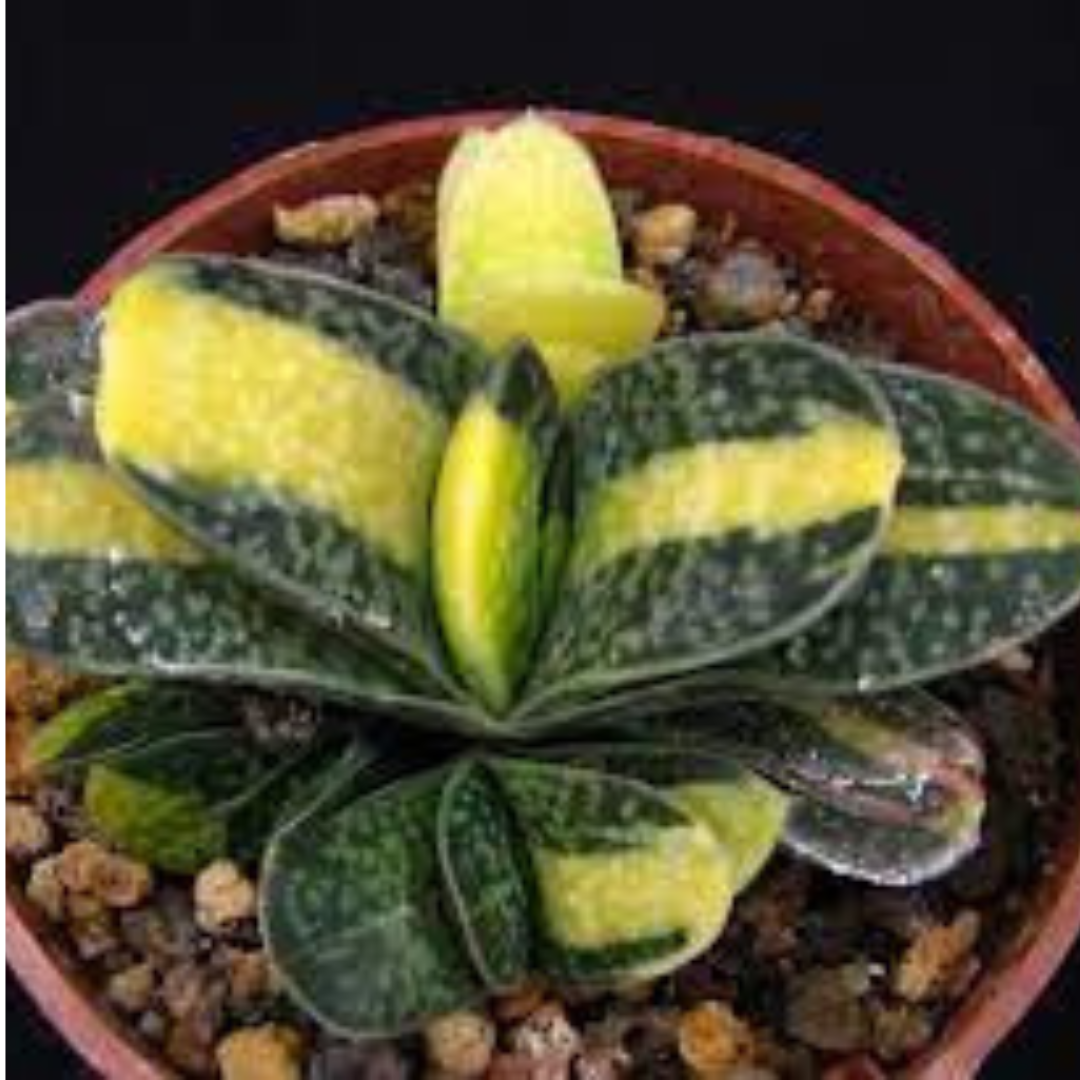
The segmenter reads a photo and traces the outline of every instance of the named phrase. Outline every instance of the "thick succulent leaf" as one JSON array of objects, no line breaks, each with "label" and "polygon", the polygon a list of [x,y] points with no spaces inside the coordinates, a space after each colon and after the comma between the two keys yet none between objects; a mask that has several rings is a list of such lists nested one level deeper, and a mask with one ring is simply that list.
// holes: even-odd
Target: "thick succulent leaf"
[{"label": "thick succulent leaf", "polygon": [[421,723],[469,726],[470,719],[452,705],[415,694],[344,637],[313,625],[280,604],[267,601],[147,509],[103,464],[94,441],[86,399],[54,392],[27,407],[6,440],[6,619],[9,644],[52,658],[71,669],[113,675],[238,683],[297,691],[359,703],[378,713],[398,712]]},{"label": "thick succulent leaf", "polygon": [[87,815],[94,828],[122,849],[155,866],[178,873],[190,873],[229,850],[229,809],[247,792],[260,786],[276,763],[261,752],[238,731],[221,730],[190,733],[160,739],[89,766],[84,795]]},{"label": "thick succulent leaf", "polygon": [[1080,601],[1080,457],[1075,448],[1027,413],[972,386],[935,374],[899,366],[874,365],[871,369],[897,415],[906,457],[897,508],[881,549],[861,587],[807,633],[787,642],[769,662],[789,676],[829,689],[871,691],[921,681],[977,664],[1040,632]]},{"label": "thick succulent leaf", "polygon": [[886,522],[902,461],[888,411],[874,386],[838,354],[784,334],[709,335],[666,343],[631,365],[610,373],[591,392],[575,420],[577,529],[560,600],[543,642],[523,717],[553,712],[555,699],[711,666],[762,649],[816,621],[850,589],[868,564]]},{"label": "thick succulent leaf", "polygon": [[[910,690],[872,697],[826,700],[789,688],[721,687],[702,678],[653,689],[647,718],[609,720],[610,730],[621,737],[662,742],[670,751],[680,749],[705,770],[715,755],[736,760],[794,793],[784,832],[785,843],[805,857],[838,872],[885,884],[914,883],[947,871],[977,843],[985,799],[982,752],[972,730],[952,710],[923,691]],[[593,732],[603,727],[600,713],[588,725]],[[670,712],[664,715],[661,691],[666,691]]]},{"label": "thick succulent leaf", "polygon": [[604,744],[584,743],[544,751],[544,756],[621,775],[630,776],[661,788],[686,812],[709,828],[721,843],[731,861],[734,891],[742,891],[763,867],[782,836],[790,798],[784,792],[749,769],[704,747],[689,751],[663,743],[625,742]]},{"label": "thick succulent leaf", "polygon": [[556,603],[562,581],[573,532],[573,444],[565,427],[557,439],[545,484],[540,541],[540,583],[542,622]]},{"label": "thick succulent leaf", "polygon": [[321,741],[305,759],[292,778],[288,790],[280,795],[270,832],[275,834],[285,831],[305,819],[316,814],[328,812],[363,793],[367,781],[373,790],[377,783],[378,767],[384,760],[386,747],[353,733],[343,741],[330,738]]},{"label": "thick succulent leaf", "polygon": [[344,738],[332,731],[321,731],[311,744],[284,750],[259,781],[215,810],[227,818],[230,853],[255,864],[261,858],[269,837],[289,827],[301,818],[331,806],[334,799],[355,796],[362,788],[362,778],[373,777],[389,751],[384,743],[353,732]]},{"label": "thick succulent leaf", "polygon": [[522,343],[491,367],[456,421],[446,449],[436,490],[434,509],[434,584],[441,625],[451,656],[464,680],[494,714],[506,712],[528,667],[542,612],[541,538],[544,483],[557,432],[559,402],[541,361],[532,348]]},{"label": "thick succulent leaf", "polygon": [[883,695],[840,699],[824,699],[786,688],[758,686],[715,691],[712,704],[677,718],[645,720],[636,727],[652,738],[666,737],[693,746],[714,746],[789,788],[818,801],[890,822],[935,811],[947,803],[964,799],[980,791],[984,764],[980,746],[969,726],[947,706],[924,691],[910,690]]},{"label": "thick succulent leaf", "polygon": [[705,779],[680,783],[671,788],[669,793],[686,812],[709,828],[728,853],[732,864],[733,891],[740,893],[756,878],[771,857],[784,833],[790,800],[780,789],[747,769],[738,779]]},{"label": "thick succulent leaf", "polygon": [[36,767],[48,770],[79,769],[176,735],[219,728],[236,718],[229,698],[220,694],[186,687],[144,683],[129,683],[108,688],[77,700],[37,729],[30,745],[30,756]]},{"label": "thick succulent leaf", "polygon": [[467,319],[460,322],[492,349],[523,335],[536,341],[562,401],[569,406],[578,402],[604,370],[635,357],[654,340],[661,327],[666,309],[659,293],[621,278],[599,279],[571,273],[531,271],[518,278],[504,278],[490,283],[470,304]]},{"label": "thick succulent leaf", "polygon": [[517,278],[530,270],[576,272],[582,277],[611,278],[621,276],[621,256],[615,218],[603,181],[586,148],[557,125],[530,113],[494,132],[472,131],[461,138],[441,176],[438,211],[440,313],[467,326],[471,302],[495,281]]},{"label": "thick succulent leaf", "polygon": [[468,758],[454,767],[442,793],[436,831],[443,877],[451,909],[475,967],[488,990],[504,990],[524,982],[530,971],[533,939],[532,899],[514,825],[498,787],[482,761]]},{"label": "thick succulent leaf", "polygon": [[733,894],[732,867],[725,850],[710,830],[659,791],[632,779],[559,764],[499,758],[490,763],[525,839],[537,898],[539,964],[547,975],[572,982],[607,982],[655,976],[671,970],[708,947],[722,931]]},{"label": "thick succulent leaf", "polygon": [[134,683],[112,687],[77,701],[41,727],[31,743],[31,756],[37,767],[52,771],[73,770],[87,778],[89,813],[98,828],[120,845],[167,869],[197,869],[203,857],[228,851],[238,857],[252,858],[302,795],[314,802],[313,783],[320,781],[319,795],[343,762],[368,764],[379,754],[376,745],[352,735],[346,745],[340,738],[328,747],[321,740],[272,752],[256,746],[239,726],[237,699],[219,691],[174,685]]},{"label": "thick succulent leaf", "polygon": [[288,992],[307,1013],[329,1030],[353,1037],[382,1036],[415,1027],[425,1019],[469,1004],[482,994],[452,922],[444,913],[436,839],[436,825],[445,772],[423,774],[360,798],[334,811],[307,816],[274,837],[263,863],[261,922],[271,959]]},{"label": "thick succulent leaf", "polygon": [[58,391],[88,393],[92,388],[96,370],[96,360],[93,338],[93,314],[83,306],[71,300],[42,300],[8,313],[6,320],[5,378],[8,409],[29,404],[44,394]]},{"label": "thick succulent leaf", "polygon": [[946,802],[939,811],[905,821],[883,821],[807,799],[796,799],[791,806],[783,841],[791,851],[838,874],[887,886],[914,887],[950,871],[977,846],[984,807],[982,792],[974,785],[961,797]]},{"label": "thick succulent leaf", "polygon": [[84,802],[88,819],[96,830],[119,848],[158,868],[177,873],[192,874],[212,860],[224,856],[229,848],[226,822],[211,813],[193,795],[147,784],[105,764],[96,764],[89,769],[84,790]]},{"label": "thick succulent leaf", "polygon": [[152,263],[121,285],[106,307],[96,427],[106,454],[153,506],[249,577],[333,626],[354,632],[439,679],[440,669],[426,586],[429,545],[429,505],[449,425],[483,363],[474,345],[414,308],[337,281],[273,264],[214,256],[178,256]]},{"label": "thick succulent leaf", "polygon": [[664,318],[663,300],[649,290],[624,280],[616,221],[605,185],[586,147],[556,125],[530,113],[494,132],[470,131],[458,143],[441,177],[438,205],[440,315],[474,334],[492,349],[523,335],[537,344],[565,401],[575,399],[603,366],[636,354],[654,339]]}]

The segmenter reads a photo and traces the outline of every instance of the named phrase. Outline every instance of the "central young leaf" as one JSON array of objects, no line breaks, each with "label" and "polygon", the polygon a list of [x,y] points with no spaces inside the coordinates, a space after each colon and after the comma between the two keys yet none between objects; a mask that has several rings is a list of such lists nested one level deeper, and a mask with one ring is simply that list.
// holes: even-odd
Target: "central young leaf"
[{"label": "central young leaf", "polygon": [[538,356],[529,346],[520,346],[491,366],[482,384],[471,396],[451,433],[438,482],[434,507],[434,586],[442,627],[451,654],[465,680],[494,713],[505,713],[530,663],[543,609],[543,498],[545,479],[558,430],[558,404],[552,384]]}]

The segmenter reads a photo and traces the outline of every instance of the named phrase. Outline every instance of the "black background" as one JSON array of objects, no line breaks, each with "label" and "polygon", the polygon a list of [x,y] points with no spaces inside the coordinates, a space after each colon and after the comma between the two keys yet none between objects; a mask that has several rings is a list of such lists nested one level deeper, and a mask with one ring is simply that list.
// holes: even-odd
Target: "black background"
[{"label": "black background", "polygon": [[[549,104],[634,115],[740,138],[810,165],[868,199],[952,257],[1008,315],[1080,401],[1080,20],[1075,3],[792,3],[740,0],[694,5],[671,0],[605,6],[580,0],[568,11],[518,0],[480,11],[461,0],[354,0],[347,4],[295,0],[290,4],[14,0],[9,17],[8,305],[71,290],[118,242],[180,200],[272,150],[383,119],[496,104]],[[1080,960],[1075,956],[1034,1014],[986,1068],[986,1080],[1080,1076]],[[8,1072],[12,1079],[85,1076],[10,980]]]}]

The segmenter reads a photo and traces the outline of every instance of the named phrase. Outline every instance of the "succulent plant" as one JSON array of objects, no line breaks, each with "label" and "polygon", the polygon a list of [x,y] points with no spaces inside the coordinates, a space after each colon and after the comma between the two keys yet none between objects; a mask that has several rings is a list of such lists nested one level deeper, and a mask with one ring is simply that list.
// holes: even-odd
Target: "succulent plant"
[{"label": "succulent plant", "polygon": [[[976,844],[985,799],[981,747],[963,720],[919,683],[980,662],[1058,620],[1080,597],[1080,459],[1048,428],[976,388],[904,367],[881,367],[778,330],[673,339],[626,360],[610,343],[630,340],[609,302],[625,284],[599,176],[581,147],[535,119],[463,142],[442,180],[440,236],[442,314],[482,340],[394,300],[311,273],[250,259],[191,254],[154,260],[119,287],[95,322],[66,305],[33,307],[8,322],[19,376],[7,434],[7,630],[14,646],[124,681],[61,712],[36,739],[38,764],[84,777],[88,815],[105,836],[160,866],[185,872],[222,853],[262,860],[262,927],[276,967],[296,1000],[327,1028],[356,1036],[397,1032],[539,972],[564,983],[619,984],[672,970],[716,941],[732,901],[780,845],[833,871],[884,884],[913,884],[948,870]],[[328,703],[311,740],[267,747],[239,723],[242,696],[255,691]],[[590,353],[588,380],[565,369],[567,343]],[[535,230],[509,228],[525,197],[538,207]],[[513,326],[490,315],[512,293]]]}]

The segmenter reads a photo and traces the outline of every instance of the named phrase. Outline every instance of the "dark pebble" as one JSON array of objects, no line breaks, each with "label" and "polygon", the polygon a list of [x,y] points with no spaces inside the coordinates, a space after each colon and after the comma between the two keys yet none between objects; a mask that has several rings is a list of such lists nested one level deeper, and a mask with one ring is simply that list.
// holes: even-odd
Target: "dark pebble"
[{"label": "dark pebble", "polygon": [[167,887],[159,891],[152,905],[121,913],[120,928],[124,940],[135,951],[160,963],[186,959],[196,956],[202,948],[201,935],[195,923],[190,897],[178,889]]},{"label": "dark pebble", "polygon": [[168,1028],[168,1022],[162,1013],[156,1010],[150,1010],[142,1014],[139,1018],[136,1026],[141,1036],[152,1043],[160,1043],[164,1038]]},{"label": "dark pebble", "polygon": [[202,1030],[186,1023],[177,1023],[172,1026],[166,1037],[164,1051],[167,1058],[182,1070],[195,1076],[210,1076],[217,1072],[212,1040],[207,1040]]},{"label": "dark pebble", "polygon": [[37,785],[33,793],[35,807],[57,831],[65,835],[65,839],[77,840],[86,836],[89,829],[82,806],[81,786],[73,780],[51,779],[47,782]]},{"label": "dark pebble", "polygon": [[430,310],[434,308],[434,293],[424,253],[405,231],[391,224],[382,224],[358,237],[349,247],[346,256],[350,277],[355,282],[420,307]]},{"label": "dark pebble", "polygon": [[636,1080],[677,1080],[686,1076],[686,1070],[678,1050],[675,1024],[669,1017],[647,1013],[637,1019],[627,1031],[624,1042],[624,1047],[630,1059],[628,1075]]},{"label": "dark pebble", "polygon": [[434,236],[436,228],[436,188],[431,182],[419,181],[403,185],[387,193],[382,201],[381,209],[385,219],[399,229],[418,248],[430,243]]},{"label": "dark pebble", "polygon": [[786,1028],[789,1035],[816,1049],[830,1052],[847,1053],[866,1048],[870,1040],[869,1019],[862,999],[868,988],[858,965],[848,964],[841,967],[813,968],[790,981],[786,1015]]},{"label": "dark pebble", "polygon": [[675,972],[671,981],[673,986],[675,999],[681,1006],[686,1007],[710,1000],[731,1000],[736,993],[737,985],[735,978],[721,967],[710,953]]},{"label": "dark pebble", "polygon": [[387,1042],[359,1043],[340,1042],[329,1042],[316,1050],[310,1059],[306,1074],[306,1080],[408,1080],[419,1073],[414,1054],[410,1053],[398,1044]]},{"label": "dark pebble", "polygon": [[720,262],[702,275],[695,299],[695,310],[703,326],[709,329],[733,329],[746,328],[771,321],[781,313],[787,292],[784,274],[774,257],[766,251],[754,249],[738,249],[722,256]]},{"label": "dark pebble", "polygon": [[882,888],[868,888],[863,891],[863,908],[866,920],[873,927],[884,931],[897,940],[906,943],[912,941],[934,921],[934,914],[926,893],[922,890]]},{"label": "dark pebble", "polygon": [[838,895],[828,906],[817,907],[812,905],[805,913],[802,922],[802,956],[819,964],[829,965],[842,963],[858,951],[866,931],[865,909],[857,885],[854,892]]},{"label": "dark pebble", "polygon": [[925,1047],[933,1038],[934,1026],[931,1016],[925,1009],[904,1004],[895,1006],[874,1003],[871,1009],[873,1048],[875,1056],[890,1064],[902,1061]]},{"label": "dark pebble", "polygon": [[186,1026],[193,1037],[197,1037],[208,1044],[212,1042],[224,1023],[227,988],[224,980],[199,963],[185,962],[166,973],[160,988],[160,998],[166,1010],[174,1020]]}]

